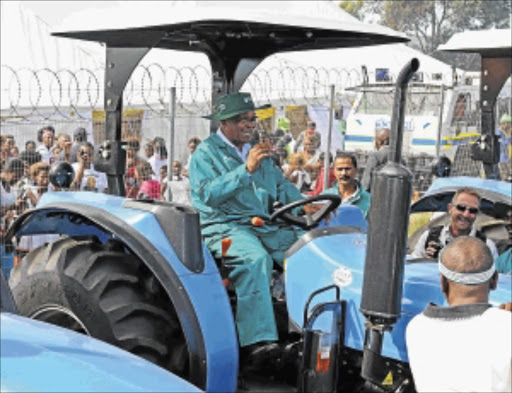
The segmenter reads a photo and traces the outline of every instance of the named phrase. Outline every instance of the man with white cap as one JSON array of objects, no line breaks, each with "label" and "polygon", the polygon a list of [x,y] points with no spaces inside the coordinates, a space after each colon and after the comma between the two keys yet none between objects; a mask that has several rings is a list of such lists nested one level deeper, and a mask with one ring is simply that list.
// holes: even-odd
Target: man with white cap
[{"label": "man with white cap", "polygon": [[[510,392],[512,388],[512,320],[510,312],[492,306],[488,303],[490,290],[496,289],[498,277],[490,250],[483,241],[474,237],[462,236],[455,239],[442,250],[439,261],[439,269],[441,273],[441,288],[449,306],[443,307],[430,303],[423,312],[412,319],[407,327],[406,338],[409,361],[417,392]],[[503,307],[511,309],[509,304]]]}]

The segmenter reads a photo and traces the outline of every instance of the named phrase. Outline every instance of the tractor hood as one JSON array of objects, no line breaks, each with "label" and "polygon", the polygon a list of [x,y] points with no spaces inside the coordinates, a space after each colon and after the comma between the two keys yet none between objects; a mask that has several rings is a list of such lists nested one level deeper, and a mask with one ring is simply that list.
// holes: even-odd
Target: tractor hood
[{"label": "tractor hood", "polygon": [[123,350],[87,336],[49,324],[8,313],[0,313],[1,322],[1,391],[10,392],[144,392],[155,391],[178,392],[200,392],[196,387],[167,371]]},{"label": "tractor hood", "polygon": [[[295,252],[287,256],[285,267],[286,295],[289,315],[293,326],[299,330],[303,327],[304,308],[310,294],[319,289],[334,284],[340,287],[342,300],[347,302],[345,325],[345,346],[362,351],[365,337],[365,319],[360,310],[367,239],[365,228],[348,225],[334,226],[311,231],[303,236],[301,247],[295,247]],[[405,264],[401,316],[391,332],[385,332],[382,352],[383,356],[402,361],[408,361],[405,343],[405,330],[408,323],[414,316],[422,312],[429,302],[447,306],[440,289],[440,275],[437,263],[430,260],[408,259]],[[500,275],[497,289],[490,292],[490,303],[496,306],[510,301],[510,294],[512,290],[512,275]],[[336,300],[334,290],[319,295],[311,301],[310,311],[317,304]],[[314,328],[329,332],[332,320],[327,316],[318,318]],[[382,277],[383,280],[391,277]]]}]

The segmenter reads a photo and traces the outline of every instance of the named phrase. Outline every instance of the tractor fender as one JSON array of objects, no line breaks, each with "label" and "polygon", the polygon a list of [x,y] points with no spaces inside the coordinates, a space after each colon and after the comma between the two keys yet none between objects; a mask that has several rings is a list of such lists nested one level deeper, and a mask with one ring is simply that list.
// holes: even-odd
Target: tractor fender
[{"label": "tractor fender", "polygon": [[113,203],[94,203],[88,198],[76,201],[61,194],[77,194],[78,193],[51,193],[63,195],[43,200],[37,208],[23,214],[14,222],[6,236],[7,241],[19,236],[50,233],[72,236],[96,235],[102,242],[112,237],[122,242],[148,266],[163,287],[171,300],[179,318],[189,349],[191,380],[195,385],[207,391],[232,391],[236,389],[238,365],[238,346],[236,332],[229,300],[212,256],[205,246],[201,244],[204,267],[199,271],[192,271],[180,261],[157,219],[151,211],[125,207],[126,202],[135,202],[123,198],[101,195],[100,200]]}]

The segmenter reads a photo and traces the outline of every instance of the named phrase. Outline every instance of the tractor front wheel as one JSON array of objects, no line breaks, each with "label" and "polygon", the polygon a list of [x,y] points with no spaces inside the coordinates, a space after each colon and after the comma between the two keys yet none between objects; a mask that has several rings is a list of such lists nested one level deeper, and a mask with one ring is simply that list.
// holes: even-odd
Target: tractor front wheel
[{"label": "tractor front wheel", "polygon": [[10,284],[15,302],[21,314],[36,319],[51,323],[80,332],[110,343],[144,358],[186,378],[188,371],[188,351],[180,323],[169,299],[155,278],[139,258],[128,251],[119,242],[109,241],[103,244],[94,238],[79,239],[64,237],[54,242],[43,246],[29,253],[11,273]]}]

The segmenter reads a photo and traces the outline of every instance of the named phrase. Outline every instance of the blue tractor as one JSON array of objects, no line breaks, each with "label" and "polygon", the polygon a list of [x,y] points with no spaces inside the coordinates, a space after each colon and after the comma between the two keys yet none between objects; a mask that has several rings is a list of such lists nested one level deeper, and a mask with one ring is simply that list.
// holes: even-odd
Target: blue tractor
[{"label": "blue tractor", "polygon": [[[53,325],[18,315],[16,308],[3,273],[0,273],[0,324],[2,328],[0,335],[0,390],[7,392],[136,392],[161,391],[182,393],[189,392],[201,392],[198,388],[188,382],[141,358],[99,340]],[[26,376],[30,369],[30,377]]]},{"label": "blue tractor", "polygon": [[[404,333],[408,321],[430,301],[443,303],[436,264],[426,261],[406,262],[407,230],[412,189],[410,172],[400,163],[406,85],[420,65],[416,58],[405,66],[398,79],[392,122],[393,159],[375,177],[372,184],[373,198],[368,225],[357,208],[343,206],[329,225],[320,221],[340,204],[339,197],[325,196],[329,203],[322,212],[312,217],[296,217],[291,214],[297,204],[285,206],[275,211],[270,220],[303,227],[307,232],[287,253],[284,272],[276,272],[272,287],[280,340],[281,354],[270,377],[252,369],[243,386],[238,385],[241,363],[229,292],[221,281],[222,261],[215,261],[202,243],[198,215],[194,209],[168,202],[131,200],[124,198],[123,174],[125,166],[125,154],[121,140],[122,91],[136,64],[152,47],[201,51],[209,55],[213,70],[213,98],[227,92],[238,90],[247,76],[263,58],[276,51],[314,49],[406,41],[402,36],[375,30],[363,25],[344,28],[319,22],[302,27],[282,16],[274,23],[259,17],[232,20],[208,18],[179,23],[120,29],[76,30],[55,35],[106,43],[105,109],[107,141],[103,144],[95,167],[107,173],[111,195],[82,192],[58,192],[45,194],[37,208],[20,216],[8,233],[7,240],[42,233],[60,234],[60,238],[29,253],[11,273],[10,284],[17,307],[23,315],[73,329],[116,345],[172,371],[205,391],[261,390],[270,388],[285,391],[412,391],[414,387],[408,364]],[[503,303],[510,299],[511,277],[501,277],[498,288],[493,294],[492,302]],[[316,197],[302,202],[308,203],[325,197]]]}]

